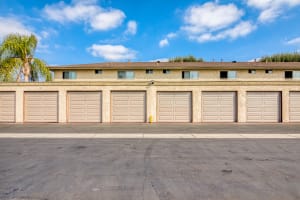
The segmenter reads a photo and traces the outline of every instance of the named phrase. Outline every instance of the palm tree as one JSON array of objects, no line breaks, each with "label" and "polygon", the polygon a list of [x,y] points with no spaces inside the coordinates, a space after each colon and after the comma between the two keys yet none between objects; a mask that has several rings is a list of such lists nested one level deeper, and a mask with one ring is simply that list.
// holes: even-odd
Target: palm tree
[{"label": "palm tree", "polygon": [[44,77],[46,81],[51,80],[50,72],[45,62],[39,59],[34,57],[34,54],[38,43],[37,39],[34,35],[26,36],[28,35],[10,34],[3,41],[0,47],[0,78],[4,81],[10,81],[14,79],[19,83],[23,78],[25,82],[39,80],[40,76]]}]

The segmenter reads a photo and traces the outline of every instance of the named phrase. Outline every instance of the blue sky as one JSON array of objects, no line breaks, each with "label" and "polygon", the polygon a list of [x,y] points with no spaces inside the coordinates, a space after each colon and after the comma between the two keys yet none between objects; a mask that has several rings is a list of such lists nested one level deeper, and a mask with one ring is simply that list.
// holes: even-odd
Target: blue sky
[{"label": "blue sky", "polygon": [[153,0],[149,1],[137,0],[122,1],[118,0],[66,0],[62,1],[52,0],[0,0],[0,41],[9,33],[36,34],[39,40],[36,56],[41,58],[51,65],[55,65],[120,61],[152,61],[157,59],[164,60],[177,56],[192,55],[203,58],[207,61],[247,61],[275,53],[300,51],[300,0],[235,0],[231,1],[223,0],[212,1],[190,0]]}]

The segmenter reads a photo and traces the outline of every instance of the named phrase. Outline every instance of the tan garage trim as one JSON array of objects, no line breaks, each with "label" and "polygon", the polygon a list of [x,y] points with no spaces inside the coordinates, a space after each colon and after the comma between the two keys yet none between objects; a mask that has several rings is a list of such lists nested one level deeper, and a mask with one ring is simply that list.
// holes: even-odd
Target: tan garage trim
[{"label": "tan garage trim", "polygon": [[247,92],[247,122],[280,122],[281,120],[281,92]]},{"label": "tan garage trim", "polygon": [[24,92],[24,122],[58,122],[58,92],[48,92],[44,91],[46,92]]},{"label": "tan garage trim", "polygon": [[101,99],[102,99],[100,91],[88,91],[84,92],[68,92],[67,98],[68,104],[67,110],[68,116],[67,118],[68,122],[101,122],[102,107],[102,103]]},{"label": "tan garage trim", "polygon": [[236,98],[236,92],[202,92],[202,121],[205,122],[236,122],[237,120],[237,114],[236,109],[237,111]]},{"label": "tan garage trim", "polygon": [[157,95],[157,106],[158,104],[157,113],[157,121],[160,122],[191,122],[192,118],[192,93],[190,92],[158,92]]},{"label": "tan garage trim", "polygon": [[300,122],[300,92],[290,92],[289,97],[289,121],[292,122]]},{"label": "tan garage trim", "polygon": [[111,93],[111,122],[145,122],[146,120],[146,92],[142,91],[114,91],[112,92]]},{"label": "tan garage trim", "polygon": [[15,96],[15,92],[0,92],[0,122],[15,122],[15,111],[16,103]]}]

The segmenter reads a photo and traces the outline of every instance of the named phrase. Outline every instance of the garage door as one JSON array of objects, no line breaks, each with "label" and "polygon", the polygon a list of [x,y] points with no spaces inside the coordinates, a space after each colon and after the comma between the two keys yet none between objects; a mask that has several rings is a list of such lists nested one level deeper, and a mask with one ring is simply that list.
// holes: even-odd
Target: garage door
[{"label": "garage door", "polygon": [[0,92],[0,122],[15,122],[15,92]]},{"label": "garage door", "polygon": [[158,122],[191,122],[192,108],[191,98],[192,96],[191,92],[158,92],[158,96],[157,100],[158,104],[157,117]]},{"label": "garage door", "polygon": [[236,122],[236,92],[202,92],[202,121],[205,122]]},{"label": "garage door", "polygon": [[101,122],[101,92],[68,92],[68,122]]},{"label": "garage door", "polygon": [[27,122],[57,122],[58,120],[58,93],[56,92],[25,92],[24,95],[24,121]]},{"label": "garage door", "polygon": [[146,93],[144,92],[135,92],[125,91],[123,92],[112,92],[111,95],[111,107],[112,105],[111,114],[111,121],[114,122],[145,122],[146,118]]},{"label": "garage door", "polygon": [[280,92],[248,92],[247,95],[247,121],[250,122],[280,122],[281,120],[281,101]]},{"label": "garage door", "polygon": [[290,92],[289,103],[289,121],[292,122],[300,122],[300,92]]}]

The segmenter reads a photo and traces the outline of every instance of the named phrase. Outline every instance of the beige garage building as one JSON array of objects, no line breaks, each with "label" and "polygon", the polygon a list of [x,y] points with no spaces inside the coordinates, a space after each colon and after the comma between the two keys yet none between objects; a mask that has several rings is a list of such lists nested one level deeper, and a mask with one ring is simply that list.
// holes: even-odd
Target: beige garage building
[{"label": "beige garage building", "polygon": [[262,63],[258,62],[248,63],[205,62],[201,63],[167,63],[153,62],[135,63],[128,62],[124,63],[103,63],[49,67],[54,74],[53,82],[35,83],[0,83],[0,122],[22,123],[43,122],[78,123],[82,122],[105,123],[144,123],[149,122],[172,123],[279,123],[300,122],[300,76],[300,63]]},{"label": "beige garage building", "polygon": [[67,112],[68,116],[67,118],[68,122],[101,122],[102,110],[101,111],[102,103],[102,99],[101,92],[99,91],[89,91],[83,92],[77,91],[79,92],[68,92],[67,97],[68,105],[67,109],[68,108]]},{"label": "beige garage building", "polygon": [[237,116],[236,110],[237,110],[236,92],[221,92],[215,91],[217,92],[202,92],[202,121],[205,122],[236,122]]},{"label": "beige garage building", "polygon": [[143,91],[113,91],[111,94],[111,122],[146,122],[146,93]]},{"label": "beige garage building", "polygon": [[28,91],[24,92],[24,122],[58,122],[58,92],[36,92],[38,91],[32,92],[26,92]]},{"label": "beige garage building", "polygon": [[281,93],[279,92],[247,92],[247,122],[281,122]]},{"label": "beige garage building", "polygon": [[157,121],[160,122],[191,122],[192,120],[192,103],[191,101],[192,97],[192,93],[190,92],[158,92],[157,95]]}]

